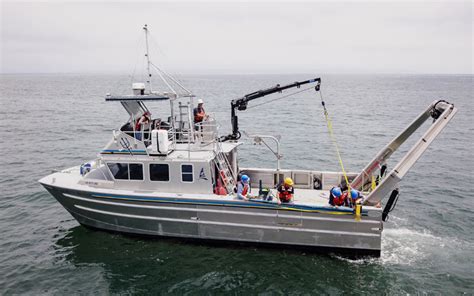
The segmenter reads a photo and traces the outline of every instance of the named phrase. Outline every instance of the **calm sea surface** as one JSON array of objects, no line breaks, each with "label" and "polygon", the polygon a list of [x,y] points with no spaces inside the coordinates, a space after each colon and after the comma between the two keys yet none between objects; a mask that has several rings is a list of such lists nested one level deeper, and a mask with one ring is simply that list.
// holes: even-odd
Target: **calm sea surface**
[{"label": "calm sea surface", "polygon": [[[75,166],[95,157],[111,136],[111,131],[127,120],[127,115],[119,103],[105,103],[105,92],[128,93],[132,80],[125,76],[87,75],[0,75],[0,134],[1,138],[0,203],[0,294],[177,294],[261,294],[266,295],[337,294],[474,294],[474,125],[473,76],[322,75],[322,93],[334,122],[334,127],[346,168],[350,171],[358,171],[388,142],[435,99],[444,99],[454,103],[461,110],[402,181],[400,199],[383,232],[383,255],[378,259],[355,260],[297,252],[238,247],[217,247],[166,240],[134,238],[82,228],[37,181],[55,169]],[[242,130],[282,136],[283,168],[338,170],[337,159],[329,140],[318,95],[313,90],[239,113]],[[259,89],[314,77],[310,75],[274,76],[210,76],[180,77],[183,83],[205,102],[206,110],[219,120],[222,134],[229,131],[230,100]],[[251,145],[245,138],[247,144],[240,149],[241,166],[275,167],[275,161],[264,147]],[[164,102],[149,105],[154,113],[166,118],[169,104]],[[416,139],[412,139],[395,154],[389,164],[392,168]],[[274,96],[250,103],[248,107],[278,97]]]}]

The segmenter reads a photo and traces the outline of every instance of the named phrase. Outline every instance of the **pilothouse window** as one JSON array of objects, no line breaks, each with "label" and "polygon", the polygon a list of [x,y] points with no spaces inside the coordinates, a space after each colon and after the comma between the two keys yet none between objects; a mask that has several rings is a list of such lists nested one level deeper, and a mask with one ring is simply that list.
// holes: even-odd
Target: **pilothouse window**
[{"label": "pilothouse window", "polygon": [[106,163],[115,179],[122,180],[143,180],[143,165],[141,164],[115,163]]},{"label": "pilothouse window", "polygon": [[161,181],[165,182],[169,181],[169,168],[168,164],[150,164],[150,180],[153,181]]},{"label": "pilothouse window", "polygon": [[143,180],[143,168],[142,164],[129,164],[129,170],[130,180]]},{"label": "pilothouse window", "polygon": [[191,165],[183,165],[181,166],[182,176],[182,182],[193,182],[193,166]]}]

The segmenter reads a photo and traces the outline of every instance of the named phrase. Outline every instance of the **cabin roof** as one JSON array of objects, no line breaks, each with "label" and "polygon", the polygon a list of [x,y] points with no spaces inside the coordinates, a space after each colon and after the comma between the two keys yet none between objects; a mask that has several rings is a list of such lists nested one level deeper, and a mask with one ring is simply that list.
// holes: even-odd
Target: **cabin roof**
[{"label": "cabin roof", "polygon": [[146,94],[144,95],[107,95],[105,99],[107,101],[119,101],[123,102],[136,101],[161,101],[170,99],[170,97],[168,96],[159,95],[155,94]]},{"label": "cabin roof", "polygon": [[[193,150],[192,146],[190,151],[188,151],[188,144],[177,144],[176,149],[172,151],[169,155],[165,156],[150,156],[146,154],[141,154],[135,153],[132,155],[125,150],[120,150],[115,153],[107,154],[102,154],[102,157],[107,160],[134,162],[135,161],[156,161],[171,162],[175,161],[182,162],[205,162],[210,161],[214,158],[215,154],[209,145],[209,149],[205,149]],[[242,142],[221,142],[222,153],[228,153],[235,149],[238,146],[242,144]],[[136,151],[133,149],[132,153]]]}]

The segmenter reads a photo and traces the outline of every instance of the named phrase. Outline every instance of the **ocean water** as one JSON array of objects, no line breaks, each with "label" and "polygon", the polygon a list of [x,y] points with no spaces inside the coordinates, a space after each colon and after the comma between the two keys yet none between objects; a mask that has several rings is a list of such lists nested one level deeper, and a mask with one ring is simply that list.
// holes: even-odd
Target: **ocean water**
[{"label": "ocean water", "polygon": [[[357,172],[388,142],[435,99],[444,99],[454,103],[460,111],[402,181],[400,199],[384,228],[382,258],[351,260],[335,256],[310,254],[288,250],[272,250],[244,247],[218,247],[202,244],[188,244],[173,240],[144,239],[82,228],[36,181],[56,169],[70,167],[93,158],[111,137],[111,132],[128,118],[119,103],[105,103],[104,96],[106,92],[119,93],[129,92],[132,80],[128,76],[110,75],[71,75],[0,75],[0,132],[2,149],[0,179],[0,294],[173,294],[177,295],[216,294],[246,295],[383,294],[474,294],[474,159],[473,76],[407,75],[322,75],[322,94],[331,116],[345,166],[349,171]],[[249,103],[249,110],[239,113],[241,128],[247,132],[282,136],[283,167],[324,170],[339,170],[338,162],[325,125],[319,95],[312,90],[257,107],[250,107],[279,97],[274,96]],[[259,89],[309,78],[314,75],[276,75],[224,76],[183,76],[180,80],[205,102],[206,111],[218,118],[222,135],[230,130],[230,100]],[[262,146],[254,146],[246,137],[239,156],[241,166],[275,167],[275,158]],[[402,146],[388,164],[392,168],[415,141],[415,137]],[[168,110],[168,103],[150,104],[153,113],[165,117]]]}]

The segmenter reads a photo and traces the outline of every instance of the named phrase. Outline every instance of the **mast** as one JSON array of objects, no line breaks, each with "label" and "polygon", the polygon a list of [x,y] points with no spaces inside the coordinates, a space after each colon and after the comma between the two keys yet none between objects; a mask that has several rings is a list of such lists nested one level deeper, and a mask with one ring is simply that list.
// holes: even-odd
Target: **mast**
[{"label": "mast", "polygon": [[147,71],[148,75],[147,80],[147,85],[148,83],[150,93],[152,93],[151,75],[150,68],[150,64],[151,64],[149,55],[148,36],[148,31],[147,24],[145,24],[143,28],[145,32],[146,50],[145,57],[146,55],[147,61]]}]

